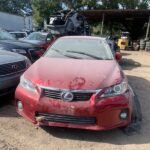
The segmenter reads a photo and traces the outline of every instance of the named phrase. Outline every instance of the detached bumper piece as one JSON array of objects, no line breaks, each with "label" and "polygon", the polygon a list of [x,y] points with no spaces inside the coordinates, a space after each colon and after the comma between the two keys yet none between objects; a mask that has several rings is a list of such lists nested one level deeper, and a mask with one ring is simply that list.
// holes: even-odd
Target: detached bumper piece
[{"label": "detached bumper piece", "polygon": [[92,125],[96,124],[96,118],[94,117],[83,117],[73,116],[63,115],[55,114],[43,113],[39,113],[39,111],[36,115],[37,122],[38,121],[42,121],[57,122],[63,123],[78,124],[85,124]]}]

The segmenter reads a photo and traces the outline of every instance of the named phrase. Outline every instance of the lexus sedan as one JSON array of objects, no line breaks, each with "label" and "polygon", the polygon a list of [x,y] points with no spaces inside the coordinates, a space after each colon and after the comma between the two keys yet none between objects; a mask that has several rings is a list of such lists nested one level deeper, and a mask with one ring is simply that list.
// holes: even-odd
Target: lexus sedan
[{"label": "lexus sedan", "polygon": [[16,90],[15,96],[16,102],[16,109],[19,114],[33,123],[40,126],[53,126],[75,128],[94,130],[106,130],[121,127],[126,127],[131,126],[132,122],[141,121],[140,104],[132,89],[129,85],[126,77],[116,60],[121,59],[120,53],[116,52],[116,57],[114,57],[110,48],[107,42],[104,38],[83,36],[65,36],[67,37],[62,37],[55,41],[53,45],[48,50],[43,57],[42,57],[29,68],[21,77],[20,83]]},{"label": "lexus sedan", "polygon": [[5,51],[0,50],[0,97],[8,94],[15,91],[15,89],[19,83],[20,79],[20,77],[23,73],[30,65],[31,64],[28,58],[24,56],[11,52]]}]

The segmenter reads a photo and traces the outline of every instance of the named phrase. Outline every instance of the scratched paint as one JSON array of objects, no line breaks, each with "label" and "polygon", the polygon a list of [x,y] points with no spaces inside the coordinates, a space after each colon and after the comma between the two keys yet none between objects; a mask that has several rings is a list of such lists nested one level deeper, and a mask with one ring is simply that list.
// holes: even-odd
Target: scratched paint
[{"label": "scratched paint", "polygon": [[80,89],[84,86],[86,82],[84,78],[82,77],[78,77],[74,78],[70,83],[69,86],[70,89]]}]

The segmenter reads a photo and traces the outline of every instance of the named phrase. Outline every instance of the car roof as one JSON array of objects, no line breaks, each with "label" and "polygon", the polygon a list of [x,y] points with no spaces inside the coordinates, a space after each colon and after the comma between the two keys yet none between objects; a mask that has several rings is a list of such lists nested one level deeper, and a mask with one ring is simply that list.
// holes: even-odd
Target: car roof
[{"label": "car roof", "polygon": [[93,36],[62,36],[64,37],[60,37],[60,39],[85,39],[98,40],[106,40],[106,38]]}]

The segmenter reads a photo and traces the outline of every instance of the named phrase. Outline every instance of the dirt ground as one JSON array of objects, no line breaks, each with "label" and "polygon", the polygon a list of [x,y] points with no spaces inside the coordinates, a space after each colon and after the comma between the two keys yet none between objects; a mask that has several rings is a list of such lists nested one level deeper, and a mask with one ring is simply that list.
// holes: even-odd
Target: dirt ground
[{"label": "dirt ground", "polygon": [[[25,120],[21,117],[17,115],[13,106],[13,105],[7,103],[0,105],[0,150],[61,150],[120,150],[150,150],[150,116],[149,118],[150,112],[150,52],[145,52],[139,51],[141,52],[129,51],[123,51],[123,58],[120,64],[128,76],[129,81],[132,86],[136,92],[141,102],[142,108],[143,118],[142,127],[140,131],[129,136],[125,135],[120,129],[110,130],[112,131],[99,132],[87,131],[83,130],[60,128],[51,127],[41,128],[37,129],[36,127],[29,122]],[[11,98],[5,97],[7,98],[0,98],[0,99],[4,101]]]}]

